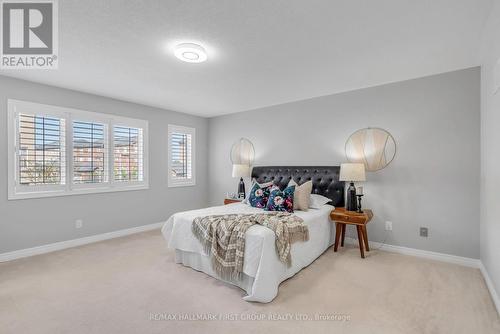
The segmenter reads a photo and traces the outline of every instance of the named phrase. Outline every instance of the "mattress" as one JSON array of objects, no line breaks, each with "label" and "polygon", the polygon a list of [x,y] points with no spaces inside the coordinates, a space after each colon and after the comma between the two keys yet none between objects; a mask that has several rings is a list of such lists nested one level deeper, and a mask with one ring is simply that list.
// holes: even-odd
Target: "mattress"
[{"label": "mattress", "polygon": [[[245,290],[248,294],[243,299],[247,301],[270,302],[277,296],[279,284],[313,262],[318,257],[334,242],[334,229],[329,219],[329,214],[334,208],[329,205],[325,205],[320,209],[310,209],[306,211],[296,211],[294,214],[302,218],[309,229],[309,241],[293,243],[291,248],[292,264],[289,268],[280,261],[276,252],[274,231],[260,225],[255,225],[249,228],[246,233],[244,262],[243,271],[244,277],[239,281],[232,281],[228,282]],[[261,209],[254,208],[246,204],[237,203],[227,205],[211,207],[202,209],[176,213],[169,218],[162,228],[162,232],[167,242],[168,247],[176,251],[176,262],[191,267],[214,277],[220,279],[211,269],[210,255],[205,253],[201,244],[192,233],[191,228],[193,219],[200,216],[236,213],[248,213],[265,212]]]}]

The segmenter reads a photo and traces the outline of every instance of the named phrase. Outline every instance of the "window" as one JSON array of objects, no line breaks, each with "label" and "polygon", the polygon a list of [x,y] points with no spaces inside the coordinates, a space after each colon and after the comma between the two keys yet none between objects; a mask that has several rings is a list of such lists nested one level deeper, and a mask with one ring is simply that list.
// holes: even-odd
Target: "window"
[{"label": "window", "polygon": [[114,178],[116,182],[133,181],[143,181],[143,162],[142,158],[143,154],[142,129],[119,126],[115,126],[113,131],[114,139]]},{"label": "window", "polygon": [[9,141],[9,199],[17,199],[136,189],[144,189],[148,187],[147,176],[147,131],[148,125],[146,121],[53,106],[13,100],[8,100],[9,118],[8,135]]},{"label": "window", "polygon": [[100,183],[107,182],[107,164],[106,160],[107,154],[107,144],[106,127],[104,124],[98,123],[79,121],[73,121],[73,183],[77,184]]},{"label": "window", "polygon": [[18,164],[18,174],[19,184],[23,186],[65,185],[65,120],[57,117],[24,114],[19,113],[19,127],[17,139],[19,143]]},{"label": "window", "polygon": [[195,129],[191,128],[173,125],[169,125],[168,130],[169,157],[168,166],[168,184],[170,187],[181,186],[190,186],[195,185],[195,169],[194,158],[195,154],[194,150],[195,136]]}]

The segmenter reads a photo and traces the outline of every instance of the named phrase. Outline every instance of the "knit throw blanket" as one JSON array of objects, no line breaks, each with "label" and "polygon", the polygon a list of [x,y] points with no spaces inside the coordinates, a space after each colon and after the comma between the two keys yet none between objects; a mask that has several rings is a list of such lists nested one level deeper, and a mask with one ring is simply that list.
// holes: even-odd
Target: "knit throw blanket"
[{"label": "knit throw blanket", "polygon": [[291,244],[297,241],[305,241],[309,240],[308,226],[304,224],[302,219],[296,216],[286,212],[273,212],[266,214],[238,214],[216,215],[194,218],[192,225],[192,231],[197,238],[202,244],[206,253],[211,254],[213,270],[223,279],[229,280],[236,279],[240,279],[243,271],[243,266],[245,246],[245,234],[249,227],[255,224],[259,224],[272,230],[276,236],[276,250],[280,260],[289,266],[291,265],[291,253],[290,255]]}]

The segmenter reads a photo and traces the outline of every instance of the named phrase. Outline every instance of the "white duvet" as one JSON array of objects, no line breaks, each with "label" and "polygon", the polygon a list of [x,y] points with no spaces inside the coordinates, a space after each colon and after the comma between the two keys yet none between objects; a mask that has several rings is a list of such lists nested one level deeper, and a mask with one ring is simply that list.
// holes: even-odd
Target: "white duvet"
[{"label": "white duvet", "polygon": [[[333,244],[334,238],[334,229],[329,219],[329,214],[334,207],[325,204],[321,209],[309,209],[309,211],[297,211],[293,213],[302,218],[309,228],[309,242],[297,242],[291,245],[292,265],[288,267],[280,261],[276,253],[274,232],[267,228],[260,225],[255,225],[249,228],[246,234],[245,251],[243,273],[243,280],[228,282],[245,289],[248,295],[243,298],[247,301],[270,302],[275,298],[278,292],[278,287],[281,282],[292,276],[311,263]],[[214,277],[218,278],[211,268],[210,256],[204,252],[203,248],[191,231],[192,222],[194,218],[201,216],[232,213],[252,213],[265,211],[240,203],[235,203],[229,205],[219,206],[177,213],[171,216],[161,229],[169,248],[175,249],[177,262],[204,272]]]}]

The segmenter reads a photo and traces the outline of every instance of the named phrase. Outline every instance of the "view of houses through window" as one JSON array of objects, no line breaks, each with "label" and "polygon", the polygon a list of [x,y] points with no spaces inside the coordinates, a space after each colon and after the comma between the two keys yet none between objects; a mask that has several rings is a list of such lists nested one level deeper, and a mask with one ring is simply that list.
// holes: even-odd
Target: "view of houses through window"
[{"label": "view of houses through window", "polygon": [[23,185],[64,184],[65,180],[65,160],[64,156],[65,150],[65,120],[54,117],[46,117],[31,115],[20,114],[19,117],[18,147],[19,171],[19,183]]},{"label": "view of houses through window", "polygon": [[[19,152],[19,169],[20,183],[25,185],[36,184],[64,184],[64,172],[64,119],[25,115],[20,115],[20,122],[19,141],[20,145]],[[73,121],[73,183],[100,183],[107,182],[106,164],[107,142],[106,125],[91,122]],[[142,129],[116,126],[113,128],[114,144],[114,181],[133,181],[142,180]],[[187,176],[186,153],[187,141],[184,137],[186,143],[179,146],[183,152],[179,151],[178,163],[175,168],[179,176]]]},{"label": "view of houses through window", "polygon": [[142,158],[142,129],[119,126],[115,126],[113,130],[114,138],[114,177],[115,181],[128,181],[132,180],[135,181],[143,179]]},{"label": "view of houses through window", "polygon": [[74,121],[73,124],[73,183],[99,183],[106,182],[106,164],[105,160],[106,154],[106,128],[104,124],[88,122]]}]

